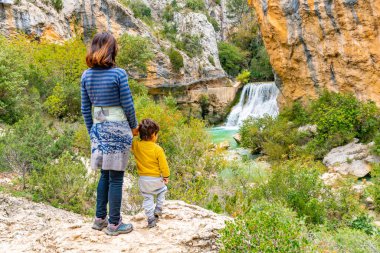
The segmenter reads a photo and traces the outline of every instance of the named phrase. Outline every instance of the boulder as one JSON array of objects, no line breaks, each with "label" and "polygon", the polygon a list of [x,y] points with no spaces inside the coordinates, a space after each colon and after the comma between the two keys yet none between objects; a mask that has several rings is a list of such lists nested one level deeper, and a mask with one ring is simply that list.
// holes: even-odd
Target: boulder
[{"label": "boulder", "polygon": [[338,173],[332,172],[327,172],[321,175],[321,177],[322,181],[327,185],[331,186],[335,185],[336,182],[342,179],[342,176]]},{"label": "boulder", "polygon": [[241,135],[238,133],[234,135],[233,136],[234,139],[237,143],[238,144],[240,145],[241,143]]},{"label": "boulder", "polygon": [[313,125],[307,124],[309,125],[302,126],[297,129],[299,133],[300,132],[307,132],[312,134],[316,134],[317,132],[317,125]]},{"label": "boulder", "polygon": [[380,161],[379,157],[370,154],[370,150],[373,143],[368,144],[358,143],[357,138],[354,141],[344,146],[338,147],[333,149],[324,157],[323,162],[332,172],[337,172],[343,175],[352,175],[359,178],[366,176],[370,172],[371,168],[371,163]]},{"label": "boulder", "polygon": [[217,252],[218,248],[216,242],[218,235],[217,231],[225,226],[225,221],[233,220],[228,217],[216,214],[197,206],[187,204],[182,201],[167,201],[164,206],[162,217],[155,228],[148,229],[146,219],[143,213],[132,216],[123,215],[123,221],[133,223],[134,231],[128,234],[113,237],[107,236],[104,232],[91,229],[92,220],[86,217],[39,203],[34,203],[22,198],[16,198],[0,193],[0,245],[0,249],[6,249],[6,252],[137,252],[141,253],[148,252],[163,252],[167,253],[186,252]]}]

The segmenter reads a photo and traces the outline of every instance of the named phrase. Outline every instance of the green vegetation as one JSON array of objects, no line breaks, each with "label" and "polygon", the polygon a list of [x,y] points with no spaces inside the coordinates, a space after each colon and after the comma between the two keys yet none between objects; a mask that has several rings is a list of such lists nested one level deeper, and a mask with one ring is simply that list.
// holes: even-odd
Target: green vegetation
[{"label": "green vegetation", "polygon": [[251,74],[252,73],[247,70],[243,70],[236,78],[236,80],[237,80],[243,84],[245,84],[249,82]]},{"label": "green vegetation", "polygon": [[221,252],[305,252],[309,243],[307,236],[307,230],[302,220],[298,219],[295,213],[289,209],[278,203],[259,202],[252,205],[249,211],[238,217],[233,222],[229,222],[226,227],[222,231],[220,241],[223,245]]},{"label": "green vegetation", "polygon": [[140,19],[146,23],[146,24],[151,25],[153,24],[150,7],[145,4],[142,0],[119,0],[123,5],[131,9],[135,17]]},{"label": "green vegetation", "polygon": [[128,35],[130,34],[125,34],[120,37],[118,42],[120,49],[117,58],[118,65],[123,68],[128,69],[131,71],[136,71],[140,72],[145,73],[147,69],[147,63],[153,59],[154,55],[152,51],[152,47],[151,43],[149,39],[138,36]]},{"label": "green vegetation", "polygon": [[369,192],[372,197],[374,201],[375,208],[379,213],[380,211],[380,164],[375,164],[375,167],[374,165],[371,174],[373,182],[373,185],[369,188]]},{"label": "green vegetation", "polygon": [[201,39],[199,36],[188,34],[186,33],[181,36],[181,40],[177,41],[176,42],[176,47],[181,50],[185,52],[189,57],[193,57],[199,55],[203,52],[203,49],[200,40]]},{"label": "green vegetation", "polygon": [[51,1],[52,6],[57,10],[55,11],[60,12],[63,8],[63,0],[51,0]]},{"label": "green vegetation", "polygon": [[50,203],[54,206],[60,208],[83,214],[94,215],[95,193],[97,182],[97,180],[94,176],[90,177],[87,176],[87,172],[82,162],[73,158],[69,153],[65,153],[59,158],[58,162],[50,165],[47,165],[40,171],[33,170],[29,179],[30,190],[35,201],[46,201]]},{"label": "green vegetation", "polygon": [[239,48],[233,45],[226,42],[219,42],[218,44],[219,56],[221,64],[224,70],[230,75],[235,76],[239,74],[242,69],[246,66],[246,54]]},{"label": "green vegetation", "polygon": [[184,61],[182,55],[178,51],[173,48],[171,48],[168,53],[169,58],[172,65],[172,67],[177,73],[183,66],[184,68]]},{"label": "green vegetation", "polygon": [[194,11],[204,11],[206,7],[204,1],[205,0],[186,0],[186,4],[185,6],[190,9]]},{"label": "green vegetation", "polygon": [[[261,152],[269,155],[271,159],[277,160],[282,159],[289,159],[297,156],[301,154],[314,156],[315,158],[320,159],[329,151],[335,147],[346,144],[356,138],[364,142],[368,142],[374,138],[380,126],[380,111],[373,102],[361,102],[351,94],[339,94],[332,92],[324,91],[318,99],[303,107],[299,103],[295,103],[292,107],[285,110],[275,120],[269,117],[261,119],[251,119],[246,121],[241,128],[242,140],[242,145],[251,149],[255,152]],[[296,130],[302,125],[308,124],[316,125],[317,129],[316,134],[308,131],[302,132]]]}]

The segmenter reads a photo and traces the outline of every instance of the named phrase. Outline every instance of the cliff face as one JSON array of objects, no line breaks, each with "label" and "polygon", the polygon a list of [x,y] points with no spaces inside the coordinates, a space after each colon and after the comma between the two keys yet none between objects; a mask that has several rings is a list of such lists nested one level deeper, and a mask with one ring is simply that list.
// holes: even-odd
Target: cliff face
[{"label": "cliff face", "polygon": [[347,91],[355,93],[359,98],[374,100],[380,107],[380,36],[379,32],[380,20],[380,1],[374,0],[363,1],[355,0],[340,0],[336,1],[328,0],[250,0],[250,4],[255,8],[259,21],[262,34],[272,65],[282,82],[282,102],[289,100],[303,99],[307,97],[314,97],[324,88],[335,91]]},{"label": "cliff face", "polygon": [[[218,4],[214,1],[205,1],[206,11],[197,13],[186,8],[186,1],[177,0],[178,11],[174,12],[174,22],[177,29],[176,40],[180,40],[184,36],[189,35],[199,37],[200,41],[201,53],[191,57],[181,50],[180,52],[184,59],[184,66],[179,72],[173,71],[167,52],[171,48],[176,46],[170,41],[160,34],[163,27],[162,15],[164,10],[172,1],[166,0],[144,1],[152,11],[153,25],[149,26],[134,16],[133,12],[116,0],[63,0],[63,9],[59,12],[50,5],[50,1],[38,0],[20,0],[10,4],[0,4],[0,34],[7,36],[21,32],[39,39],[52,42],[57,42],[69,39],[79,34],[84,36],[88,41],[95,32],[110,31],[117,37],[124,33],[135,34],[148,38],[152,41],[155,58],[149,65],[147,74],[133,73],[129,72],[130,76],[144,82],[150,89],[154,89],[156,94],[168,94],[171,89],[181,87],[182,92],[178,95],[182,104],[195,105],[196,114],[200,115],[201,109],[198,103],[200,96],[195,98],[189,91],[195,91],[207,95],[211,95],[210,88],[222,90],[216,93],[227,92],[215,100],[215,105],[212,109],[213,113],[221,114],[227,105],[234,99],[236,89],[231,88],[232,84],[220,64],[217,48],[217,41],[223,38],[228,28],[224,0]],[[205,14],[214,18],[221,29],[216,31]],[[226,101],[219,100],[225,97],[229,99]]]}]

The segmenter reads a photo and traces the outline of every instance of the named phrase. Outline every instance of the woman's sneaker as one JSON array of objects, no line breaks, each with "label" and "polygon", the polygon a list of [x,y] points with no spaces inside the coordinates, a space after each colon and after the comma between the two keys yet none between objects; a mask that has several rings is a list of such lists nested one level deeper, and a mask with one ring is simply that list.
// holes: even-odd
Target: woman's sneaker
[{"label": "woman's sneaker", "polygon": [[152,228],[156,226],[157,219],[155,218],[157,217],[151,217],[153,218],[148,218],[148,228]]},{"label": "woman's sneaker", "polygon": [[116,236],[120,234],[124,234],[129,233],[133,231],[133,225],[128,223],[126,224],[121,222],[117,225],[111,224],[108,225],[106,230],[105,231],[106,234],[112,236]]},{"label": "woman's sneaker", "polygon": [[162,208],[158,207],[156,207],[154,211],[154,215],[157,219],[162,216]]},{"label": "woman's sneaker", "polygon": [[108,226],[108,222],[106,218],[102,219],[103,218],[95,218],[94,222],[92,226],[92,229],[98,230],[100,231],[107,227]]}]

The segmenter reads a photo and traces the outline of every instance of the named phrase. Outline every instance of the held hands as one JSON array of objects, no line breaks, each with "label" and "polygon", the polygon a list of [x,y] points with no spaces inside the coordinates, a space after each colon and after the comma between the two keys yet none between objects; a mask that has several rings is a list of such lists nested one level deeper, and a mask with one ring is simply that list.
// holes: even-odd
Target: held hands
[{"label": "held hands", "polygon": [[163,181],[165,185],[169,183],[169,178],[163,178]]},{"label": "held hands", "polygon": [[138,127],[134,129],[132,129],[132,132],[133,136],[138,136],[139,134],[139,128]]}]

